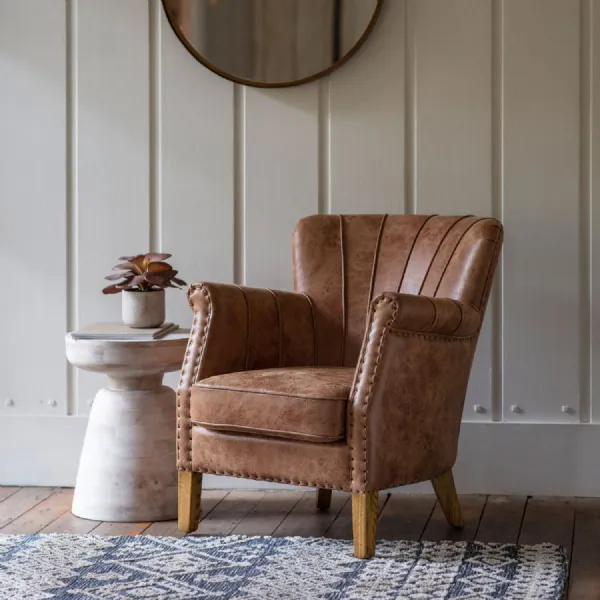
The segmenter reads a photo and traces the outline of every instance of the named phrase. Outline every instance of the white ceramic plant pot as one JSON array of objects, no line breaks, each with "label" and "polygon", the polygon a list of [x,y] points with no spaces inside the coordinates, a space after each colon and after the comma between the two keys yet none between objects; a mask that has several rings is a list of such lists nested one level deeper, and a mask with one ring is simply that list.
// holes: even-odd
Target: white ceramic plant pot
[{"label": "white ceramic plant pot", "polygon": [[160,326],[165,320],[165,290],[142,291],[124,290],[122,293],[122,319],[124,324],[130,327],[137,328],[147,328]]}]

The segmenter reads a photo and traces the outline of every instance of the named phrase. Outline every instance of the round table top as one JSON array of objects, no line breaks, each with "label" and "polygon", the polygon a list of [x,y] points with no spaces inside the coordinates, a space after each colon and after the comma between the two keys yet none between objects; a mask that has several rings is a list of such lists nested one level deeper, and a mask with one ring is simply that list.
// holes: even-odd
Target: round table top
[{"label": "round table top", "polygon": [[180,329],[159,339],[142,339],[122,340],[97,338],[77,339],[70,333],[66,335],[66,355],[70,363],[82,369],[109,374],[119,372],[155,373],[176,371],[181,369],[189,336],[189,330]]}]

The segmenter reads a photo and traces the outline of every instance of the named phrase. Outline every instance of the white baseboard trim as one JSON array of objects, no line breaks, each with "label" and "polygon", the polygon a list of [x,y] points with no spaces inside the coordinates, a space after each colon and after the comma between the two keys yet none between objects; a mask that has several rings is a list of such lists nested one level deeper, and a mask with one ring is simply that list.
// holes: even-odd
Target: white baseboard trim
[{"label": "white baseboard trim", "polygon": [[[463,423],[459,455],[454,471],[458,490],[462,493],[539,495],[600,497],[600,425],[586,424],[524,424],[502,423]],[[39,486],[74,486],[80,451],[87,422],[86,417],[2,416],[0,420],[0,485]],[[204,479],[207,488],[280,488],[284,486],[228,477],[209,476]],[[400,488],[404,491],[432,491],[428,483]]]}]

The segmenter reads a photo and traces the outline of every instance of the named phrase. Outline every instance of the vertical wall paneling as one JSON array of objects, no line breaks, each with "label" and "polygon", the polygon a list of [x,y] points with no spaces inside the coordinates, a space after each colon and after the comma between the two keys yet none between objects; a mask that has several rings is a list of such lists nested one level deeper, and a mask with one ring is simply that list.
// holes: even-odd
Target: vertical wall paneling
[{"label": "vertical wall paneling", "polygon": [[437,0],[416,0],[411,3],[412,26],[414,31],[416,62],[416,96],[419,102],[416,117],[416,171],[418,195],[416,202],[417,212],[490,214],[491,208],[491,65],[491,29],[492,23],[491,0],[454,0],[442,3]]},{"label": "vertical wall paneling", "polygon": [[[533,423],[576,423],[578,441],[589,435],[580,422],[600,423],[600,399],[595,374],[600,371],[600,217],[595,190],[600,189],[600,43],[600,11],[595,0],[387,0],[375,29],[358,54],[331,76],[304,86],[279,90],[250,89],[222,79],[198,63],[178,41],[165,16],[161,0],[0,0],[0,239],[7,293],[0,294],[0,312],[4,317],[1,341],[0,426],[22,417],[27,426],[40,416],[55,433],[61,426],[45,416],[87,414],[88,402],[106,379],[65,366],[64,332],[97,320],[120,320],[120,296],[102,296],[103,278],[120,255],[152,249],[173,253],[173,263],[187,282],[209,280],[291,289],[291,232],[298,219],[310,213],[489,213],[503,220],[507,240],[474,364],[464,420],[523,422],[536,435]],[[189,327],[191,316],[184,292],[168,291],[167,317]],[[520,440],[513,425],[506,424],[507,436]],[[175,373],[165,383],[176,385]]]},{"label": "vertical wall paneling", "polygon": [[[579,3],[560,0],[504,0],[504,220],[506,231],[504,257],[504,419],[515,421],[554,421],[577,422],[579,418],[580,341],[579,337],[580,317],[579,221],[580,31]],[[562,406],[568,406],[572,412],[562,412]]]},{"label": "vertical wall paneling", "polygon": [[0,253],[2,257],[5,288],[0,297],[0,312],[3,316],[1,344],[3,351],[0,384],[0,415],[29,414],[59,415],[67,413],[67,388],[64,336],[67,324],[66,172],[66,15],[64,2],[39,3],[35,0],[0,0],[0,78],[2,89],[0,96]]},{"label": "vertical wall paneling", "polygon": [[318,202],[318,214],[327,214],[331,212],[330,160],[331,156],[330,148],[331,142],[331,110],[330,106],[331,90],[330,86],[331,80],[327,77],[319,81],[319,106],[318,110],[319,116],[319,121],[318,170],[319,193]]},{"label": "vertical wall paneling", "polygon": [[386,1],[372,35],[352,59],[330,77],[331,143],[330,173],[331,213],[404,213],[404,82],[405,48],[404,27],[406,15],[406,0]]},{"label": "vertical wall paneling", "polygon": [[246,89],[246,104],[245,165],[246,281],[248,285],[281,289],[293,289],[292,264],[292,231],[299,218],[318,212],[319,204],[318,158],[319,140],[319,83],[312,83],[301,87],[276,90]]},{"label": "vertical wall paneling", "polygon": [[234,147],[234,162],[233,166],[234,172],[233,190],[234,196],[234,237],[233,241],[234,249],[234,282],[239,285],[246,285],[246,261],[245,257],[246,243],[245,177],[246,159],[246,95],[247,87],[240,84],[234,84],[234,104],[233,125]]},{"label": "vertical wall paneling", "polygon": [[[77,279],[78,273],[77,196],[78,173],[77,164],[77,111],[78,107],[77,96],[77,5],[75,0],[65,0],[65,25],[66,29],[65,44],[66,62],[65,66],[66,138],[66,188],[65,192],[66,206],[66,239],[67,303],[66,307],[67,317],[67,331],[72,331],[76,329],[78,310],[78,290]],[[67,415],[77,414],[77,405],[79,370],[67,362]]]},{"label": "vertical wall paneling", "polygon": [[[187,282],[212,281],[232,282],[234,274],[234,100],[233,84],[209,71],[190,55],[174,34],[162,10],[161,48],[160,55],[162,79],[161,96],[161,202],[162,250],[173,254],[173,264]],[[167,315],[183,326],[191,325],[191,312],[187,304],[184,293],[173,290],[168,293]]]},{"label": "vertical wall paneling", "polygon": [[579,294],[580,306],[580,391],[579,413],[581,422],[590,422],[591,418],[592,335],[591,328],[592,321],[591,274],[592,249],[591,244],[592,232],[590,228],[591,216],[592,132],[592,32],[593,28],[592,17],[593,0],[581,0],[580,25],[580,194],[579,221],[580,269],[581,276]]},{"label": "vertical wall paneling", "polygon": [[150,154],[149,161],[150,175],[149,188],[149,243],[151,251],[159,251],[162,243],[161,199],[161,180],[162,166],[161,162],[162,132],[161,90],[162,86],[161,56],[162,40],[162,2],[158,0],[150,0],[149,5],[148,22],[149,28],[149,133]]},{"label": "vertical wall paneling", "polygon": [[403,33],[405,38],[404,63],[404,189],[404,213],[409,214],[415,214],[416,204],[416,176],[415,172],[416,166],[416,44],[414,26],[414,13],[416,6],[414,0],[405,0],[405,8]]},{"label": "vertical wall paneling", "polygon": [[[442,3],[437,0],[414,0],[410,6],[411,24],[416,61],[414,85],[418,106],[415,122],[415,166],[416,188],[415,209],[416,213],[471,214],[484,216],[492,214],[492,158],[491,154],[492,76],[492,9],[491,0],[458,0]],[[491,383],[492,357],[491,316],[494,306],[490,307],[480,339],[469,385],[469,392],[465,406],[465,418],[472,420],[489,420],[491,416]]]},{"label": "vertical wall paneling", "polygon": [[[121,295],[105,296],[100,292],[106,283],[103,279],[119,256],[146,252],[149,248],[149,139],[149,50],[148,1],[132,0],[124,3],[119,0],[77,0],[77,157],[78,173],[77,196],[78,272],[78,325],[100,320],[120,320]],[[81,372],[79,376],[78,395],[80,413],[89,410],[89,402],[105,377]]]},{"label": "vertical wall paneling", "polygon": [[[492,215],[502,221],[504,217],[504,169],[503,136],[504,110],[503,103],[504,57],[503,47],[504,41],[504,27],[503,0],[491,0],[492,17],[491,48],[492,73],[491,84],[492,98],[491,133],[492,137],[491,160],[492,164],[491,177],[491,189]],[[504,277],[503,253],[501,253],[496,271],[495,280],[491,291],[487,316],[487,327],[491,327],[492,345],[491,351],[492,355],[491,384],[492,388],[492,420],[501,422],[503,410],[503,284]]]},{"label": "vertical wall paneling", "polygon": [[598,194],[600,189],[600,9],[595,1],[591,6],[590,17],[592,26],[590,38],[591,52],[591,80],[590,84],[591,102],[590,110],[592,116],[590,126],[591,137],[590,141],[591,147],[590,198],[591,202],[590,227],[592,233],[591,238],[591,284],[590,288],[592,301],[591,310],[591,396],[592,400],[591,413],[591,421],[600,423],[600,387],[598,386],[600,370],[600,297],[600,198]]}]

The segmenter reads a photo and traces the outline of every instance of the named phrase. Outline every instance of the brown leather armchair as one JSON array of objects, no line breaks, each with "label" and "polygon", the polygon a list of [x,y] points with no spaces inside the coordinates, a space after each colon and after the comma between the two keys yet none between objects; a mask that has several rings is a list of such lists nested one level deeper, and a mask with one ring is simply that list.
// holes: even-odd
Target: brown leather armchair
[{"label": "brown leather armchair", "polygon": [[462,520],[451,471],[456,459],[461,417],[472,361],[502,242],[502,225],[494,219],[472,217],[371,215],[351,216],[322,215],[301,219],[293,235],[295,293],[202,282],[189,287],[188,296],[194,319],[178,392],[179,529],[189,532],[198,528],[202,472],[318,488],[318,508],[328,508],[332,489],[352,492],[355,556],[363,558],[374,556],[378,490],[430,480],[450,525],[461,527]]}]

